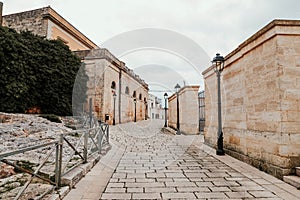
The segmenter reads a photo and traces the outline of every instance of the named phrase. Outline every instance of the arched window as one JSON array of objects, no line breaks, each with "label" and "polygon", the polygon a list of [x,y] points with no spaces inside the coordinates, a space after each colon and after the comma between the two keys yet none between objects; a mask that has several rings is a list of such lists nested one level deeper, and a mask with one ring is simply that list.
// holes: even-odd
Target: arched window
[{"label": "arched window", "polygon": [[116,89],[116,85],[115,81],[112,81],[111,86],[112,89]]},{"label": "arched window", "polygon": [[135,99],[136,95],[136,91],[133,92],[133,96]]},{"label": "arched window", "polygon": [[142,100],[142,94],[139,94],[139,100]]},{"label": "arched window", "polygon": [[125,90],[125,94],[127,94],[128,96],[129,92],[129,87],[127,86]]}]

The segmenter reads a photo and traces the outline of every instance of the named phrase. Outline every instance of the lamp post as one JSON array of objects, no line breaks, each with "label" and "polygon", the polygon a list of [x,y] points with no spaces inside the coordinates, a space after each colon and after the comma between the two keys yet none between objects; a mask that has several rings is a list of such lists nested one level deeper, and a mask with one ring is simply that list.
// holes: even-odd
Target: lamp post
[{"label": "lamp post", "polygon": [[134,118],[134,122],[136,122],[136,105],[137,101],[135,97],[134,100],[133,99],[135,107]]},{"label": "lamp post", "polygon": [[215,66],[215,72],[217,75],[217,80],[218,98],[218,134],[217,147],[216,154],[219,155],[224,155],[225,153],[223,147],[223,135],[222,128],[221,109],[221,95],[220,84],[220,80],[221,72],[223,71],[224,67],[224,57],[218,53],[217,52],[216,57],[213,58],[212,62]]},{"label": "lamp post", "polygon": [[115,92],[113,95],[114,104],[113,109],[113,125],[115,125],[115,110],[116,96],[117,96]]},{"label": "lamp post", "polygon": [[178,134],[179,136],[180,132],[180,128],[179,113],[179,94],[178,94],[180,87],[181,86],[177,83],[175,87],[177,100],[177,130],[176,134]]},{"label": "lamp post", "polygon": [[165,104],[165,123],[164,127],[167,127],[167,104],[168,94],[166,93],[164,94]]}]

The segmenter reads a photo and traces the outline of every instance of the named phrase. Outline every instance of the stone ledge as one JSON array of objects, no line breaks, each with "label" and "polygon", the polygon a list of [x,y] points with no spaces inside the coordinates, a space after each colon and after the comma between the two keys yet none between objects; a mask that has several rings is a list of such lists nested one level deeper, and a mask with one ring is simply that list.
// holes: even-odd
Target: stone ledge
[{"label": "stone ledge", "polygon": [[169,127],[164,127],[160,130],[164,133],[176,135],[176,130],[173,129]]},{"label": "stone ledge", "polygon": [[296,171],[296,175],[299,176],[300,176],[300,167],[296,167],[295,169]]},{"label": "stone ledge", "polygon": [[62,185],[67,185],[55,191],[46,198],[48,200],[58,200],[63,199],[78,182],[90,171],[111,148],[111,144],[106,144],[108,145],[103,146],[101,153],[94,156],[88,159],[88,162],[80,165],[74,169],[72,170],[62,177]]},{"label": "stone ledge", "polygon": [[287,183],[297,188],[298,189],[300,189],[300,177],[292,175],[293,176],[283,176],[283,180]]}]

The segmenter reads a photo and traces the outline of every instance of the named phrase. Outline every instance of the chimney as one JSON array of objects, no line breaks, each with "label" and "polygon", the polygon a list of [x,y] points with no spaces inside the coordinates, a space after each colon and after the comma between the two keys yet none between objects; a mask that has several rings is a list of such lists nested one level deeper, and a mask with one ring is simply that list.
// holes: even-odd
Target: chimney
[{"label": "chimney", "polygon": [[0,26],[2,26],[2,16],[3,4],[4,3],[0,2]]}]

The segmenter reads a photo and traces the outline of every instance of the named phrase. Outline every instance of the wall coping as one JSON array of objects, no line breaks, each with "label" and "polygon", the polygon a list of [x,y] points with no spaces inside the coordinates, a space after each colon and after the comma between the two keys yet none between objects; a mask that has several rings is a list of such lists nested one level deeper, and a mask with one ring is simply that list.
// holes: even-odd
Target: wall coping
[{"label": "wall coping", "polygon": [[143,79],[141,79],[139,75],[135,74],[133,70],[127,67],[124,62],[121,61],[111,53],[108,49],[104,48],[97,48],[99,49],[88,50],[90,51],[77,51],[76,54],[80,55],[81,52],[82,52],[83,56],[85,55],[84,60],[103,59],[105,59],[116,66],[117,67],[139,83],[148,91],[149,90],[148,85]]},{"label": "wall coping", "polygon": [[[292,26],[290,27],[296,26],[300,26],[300,20],[293,20],[279,19],[275,19],[251,36],[243,42],[235,49],[223,58],[225,59],[225,68],[231,64],[233,62],[238,59],[242,56],[247,52],[251,51],[254,48],[260,45],[266,41],[277,35],[282,34],[284,34],[275,31],[271,33],[271,34],[258,44],[256,44],[253,48],[249,49],[244,53],[237,58],[233,60],[232,60],[228,63],[226,63],[226,61],[228,61],[232,58],[257,39],[261,37],[269,31],[278,26]],[[202,72],[202,75],[206,75],[209,72],[214,68],[214,64]]]},{"label": "wall coping", "polygon": [[[199,90],[200,86],[201,85],[187,85],[181,88],[180,89],[178,92],[179,96],[185,92],[185,91],[190,90],[196,89]],[[168,96],[168,101],[171,101],[176,98],[176,92],[174,93],[169,97]],[[198,90],[197,93],[198,95]]]},{"label": "wall coping", "polygon": [[61,27],[63,29],[81,42],[89,48],[91,49],[98,48],[98,46],[77,29],[70,23],[53,9],[49,6],[45,7],[44,7],[32,10],[25,11],[11,14],[5,15],[3,16],[4,20],[6,18],[16,16],[14,17],[27,15],[31,13],[40,12],[43,19],[48,19],[50,20]]}]

